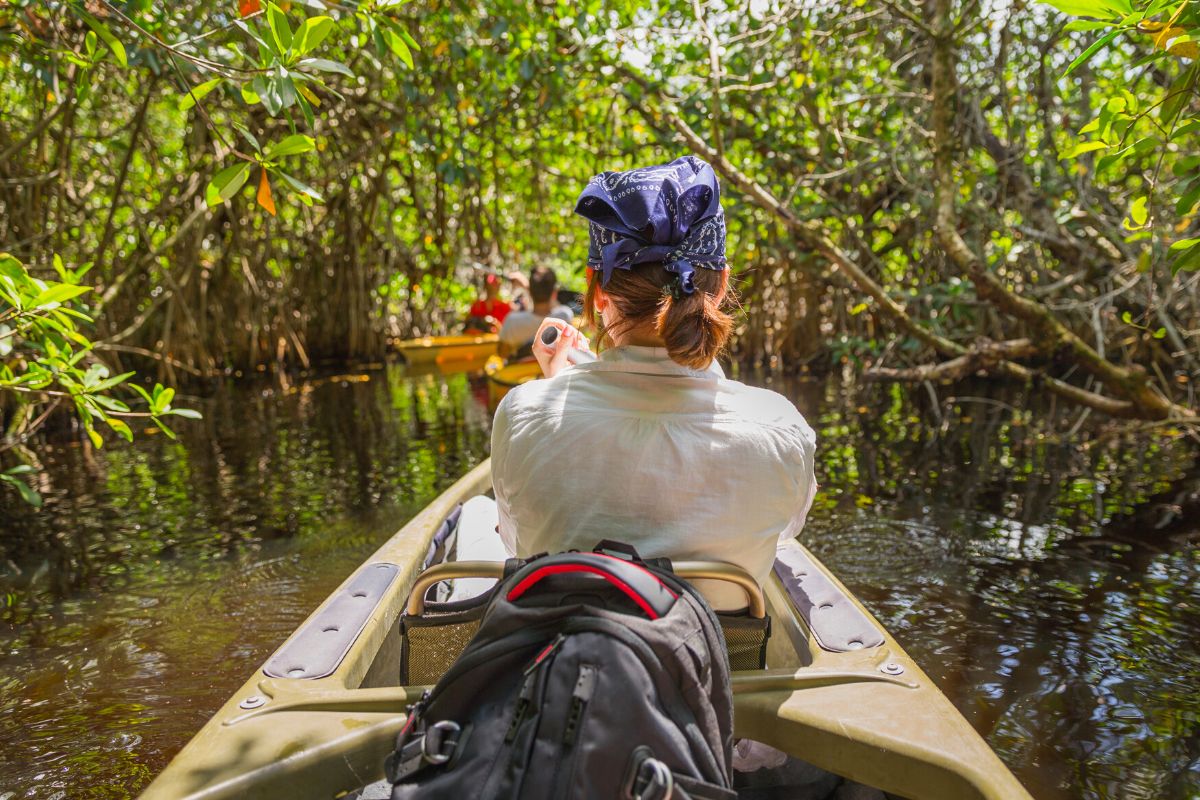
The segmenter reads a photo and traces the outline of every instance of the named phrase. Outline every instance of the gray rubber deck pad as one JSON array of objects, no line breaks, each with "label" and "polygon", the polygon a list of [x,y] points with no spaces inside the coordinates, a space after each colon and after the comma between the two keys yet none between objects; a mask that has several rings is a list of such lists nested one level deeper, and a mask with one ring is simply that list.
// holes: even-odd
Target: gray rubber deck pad
[{"label": "gray rubber deck pad", "polygon": [[314,679],[328,676],[336,670],[399,572],[397,565],[386,563],[372,563],[361,568],[348,585],[336,592],[330,602],[312,619],[301,627],[292,638],[269,659],[264,668],[265,675],[280,678]]},{"label": "gray rubber deck pad", "polygon": [[777,552],[774,570],[822,648],[832,652],[843,652],[882,645],[884,641],[883,634],[870,618],[859,609],[845,592],[832,582],[801,547],[781,547]]}]

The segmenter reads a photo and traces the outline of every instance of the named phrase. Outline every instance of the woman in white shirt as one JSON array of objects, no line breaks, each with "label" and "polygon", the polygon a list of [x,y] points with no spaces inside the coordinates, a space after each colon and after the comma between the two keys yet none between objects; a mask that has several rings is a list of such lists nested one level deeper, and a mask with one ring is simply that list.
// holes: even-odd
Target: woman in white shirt
[{"label": "woman in white shirt", "polygon": [[[576,331],[557,319],[543,322],[563,330],[553,357],[538,340],[534,350],[549,378],[513,388],[497,410],[492,437],[492,471],[502,539],[514,555],[590,548],[603,538],[629,542],[644,556],[723,561],[741,566],[763,583],[769,575],[777,541],[799,534],[815,492],[813,431],[792,404],[779,394],[726,379],[715,359],[729,336],[733,321],[721,308],[727,294],[724,224],[716,176],[706,163],[689,155],[666,165],[595,176],[575,209],[591,223],[585,318],[597,324],[606,347],[597,362],[569,366],[566,351],[579,344]],[[716,608],[733,609],[745,604],[734,588],[719,584],[699,586]]]}]

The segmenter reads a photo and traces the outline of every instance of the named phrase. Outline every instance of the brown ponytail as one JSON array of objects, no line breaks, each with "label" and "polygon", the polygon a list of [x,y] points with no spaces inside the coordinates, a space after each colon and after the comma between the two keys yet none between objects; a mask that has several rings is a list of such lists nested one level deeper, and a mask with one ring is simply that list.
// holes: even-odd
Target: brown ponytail
[{"label": "brown ponytail", "polygon": [[[629,270],[615,269],[604,290],[619,313],[623,331],[644,327],[650,328],[664,340],[668,354],[676,363],[698,369],[708,368],[727,342],[733,327],[733,320],[722,308],[728,282],[728,272],[697,268],[692,276],[696,291],[677,300],[664,288],[677,276],[657,264],[644,264]],[[595,292],[601,278],[597,272],[589,282],[584,304],[585,320],[599,329],[603,341],[614,331],[601,325],[595,311]]]}]

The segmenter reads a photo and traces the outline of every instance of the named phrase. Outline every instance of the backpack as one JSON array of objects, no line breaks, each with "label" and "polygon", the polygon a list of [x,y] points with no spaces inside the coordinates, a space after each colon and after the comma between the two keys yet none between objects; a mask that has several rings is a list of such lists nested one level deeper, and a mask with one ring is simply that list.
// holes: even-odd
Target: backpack
[{"label": "backpack", "polygon": [[633,798],[643,800],[732,799],[732,694],[722,631],[715,614],[695,589],[675,576],[666,560],[644,561],[629,547],[605,541],[593,553],[571,552],[508,562],[504,577],[489,594],[480,627],[457,661],[409,712],[408,720],[385,767],[395,800],[410,798]]}]

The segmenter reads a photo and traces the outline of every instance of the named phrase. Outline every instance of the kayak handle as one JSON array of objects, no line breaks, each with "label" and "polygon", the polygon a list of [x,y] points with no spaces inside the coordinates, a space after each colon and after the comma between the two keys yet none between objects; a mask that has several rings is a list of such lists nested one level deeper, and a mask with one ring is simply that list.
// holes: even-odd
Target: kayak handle
[{"label": "kayak handle", "polygon": [[[766,614],[765,600],[761,588],[751,575],[739,567],[724,562],[706,561],[673,562],[673,571],[676,576],[690,582],[698,580],[714,580],[733,584],[742,589],[746,597],[750,617],[761,620]],[[503,579],[504,563],[492,561],[458,561],[439,564],[429,567],[417,577],[407,603],[405,613],[410,617],[423,615],[425,596],[429,588],[442,581],[463,578],[492,578],[498,580]]]}]

